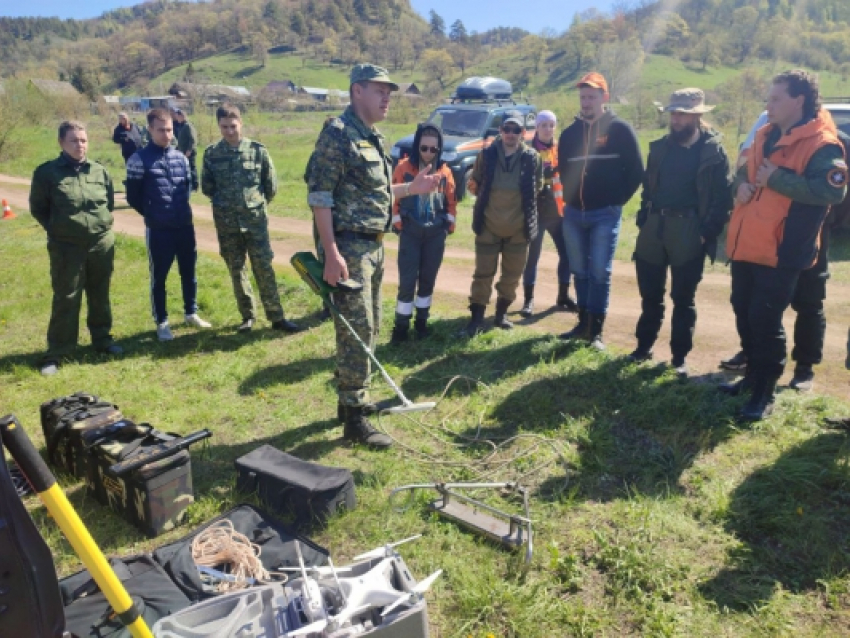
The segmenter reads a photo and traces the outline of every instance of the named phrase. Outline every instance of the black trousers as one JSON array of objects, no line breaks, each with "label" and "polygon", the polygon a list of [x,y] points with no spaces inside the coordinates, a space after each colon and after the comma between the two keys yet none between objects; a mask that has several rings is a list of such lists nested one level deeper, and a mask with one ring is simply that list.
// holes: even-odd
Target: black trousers
[{"label": "black trousers", "polygon": [[638,341],[638,347],[647,350],[654,345],[664,319],[667,272],[669,267],[671,275],[671,290],[670,295],[673,302],[673,309],[671,331],[671,351],[674,359],[686,357],[693,347],[693,337],[697,316],[695,301],[696,289],[702,278],[705,258],[703,254],[679,266],[668,266],[668,264],[653,264],[635,256],[638,286],[642,301],[642,312],[637,324],[635,335]]},{"label": "black trousers", "polygon": [[821,363],[823,356],[823,348],[826,325],[824,310],[824,301],[826,297],[826,283],[829,276],[828,261],[829,229],[825,224],[821,234],[821,244],[817,262],[813,267],[801,272],[791,304],[797,315],[794,328],[794,347],[792,353],[793,360],[800,364],[811,366]]},{"label": "black trousers", "polygon": [[796,269],[776,268],[745,262],[733,261],[731,266],[732,284],[731,301],[735,315],[737,328],[743,349],[748,358],[749,369],[756,374],[779,378],[784,371],[787,353],[785,332],[782,323],[783,313],[792,301],[801,271]]},{"label": "black trousers", "polygon": [[403,315],[411,315],[413,306],[420,308],[430,308],[437,276],[443,259],[448,231],[442,224],[423,226],[406,217],[399,239],[398,259],[399,283],[397,298],[397,312]]}]

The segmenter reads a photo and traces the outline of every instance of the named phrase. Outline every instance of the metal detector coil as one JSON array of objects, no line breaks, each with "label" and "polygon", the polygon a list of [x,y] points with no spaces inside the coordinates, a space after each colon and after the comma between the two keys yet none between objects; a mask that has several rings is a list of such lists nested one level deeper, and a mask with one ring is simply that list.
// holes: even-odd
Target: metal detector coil
[{"label": "metal detector coil", "polygon": [[[398,487],[391,492],[389,499],[391,504],[398,492],[420,489],[435,489],[441,496],[429,504],[429,508],[441,516],[460,524],[512,550],[517,550],[526,545],[525,560],[526,564],[530,564],[533,552],[533,543],[532,522],[530,517],[527,490],[512,481],[500,483],[449,483],[415,484]],[[522,496],[525,516],[519,516],[502,511],[475,499],[453,491],[459,489],[499,489],[517,493]]]}]

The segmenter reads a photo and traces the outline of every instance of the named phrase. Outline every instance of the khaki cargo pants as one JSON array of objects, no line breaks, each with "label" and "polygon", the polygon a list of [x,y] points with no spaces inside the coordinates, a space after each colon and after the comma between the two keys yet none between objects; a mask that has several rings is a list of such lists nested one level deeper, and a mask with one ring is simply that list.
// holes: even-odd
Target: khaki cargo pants
[{"label": "khaki cargo pants", "polygon": [[485,227],[475,240],[475,254],[476,264],[471,287],[470,303],[487,305],[490,300],[494,280],[501,256],[501,271],[499,279],[495,286],[498,298],[513,302],[516,297],[516,291],[526,263],[528,251],[528,243],[523,230],[509,237],[499,237]]}]

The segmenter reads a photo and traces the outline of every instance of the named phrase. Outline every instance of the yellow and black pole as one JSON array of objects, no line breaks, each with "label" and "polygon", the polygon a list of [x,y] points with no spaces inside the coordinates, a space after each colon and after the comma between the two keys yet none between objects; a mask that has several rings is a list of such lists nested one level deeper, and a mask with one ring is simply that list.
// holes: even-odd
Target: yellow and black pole
[{"label": "yellow and black pole", "polygon": [[134,638],[154,638],[127,592],[61,489],[52,473],[34,447],[28,436],[14,414],[0,418],[0,440],[5,446],[40,498],[109,602],[117,617],[127,628]]}]

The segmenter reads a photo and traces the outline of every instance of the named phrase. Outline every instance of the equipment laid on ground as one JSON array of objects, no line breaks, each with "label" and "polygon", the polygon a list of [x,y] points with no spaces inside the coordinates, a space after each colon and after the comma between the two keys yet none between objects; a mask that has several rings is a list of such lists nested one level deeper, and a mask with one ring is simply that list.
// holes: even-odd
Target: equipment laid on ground
[{"label": "equipment laid on ground", "polygon": [[[434,489],[440,494],[440,498],[430,503],[429,508],[444,517],[477,532],[510,549],[517,550],[526,544],[525,561],[530,564],[533,552],[532,522],[530,517],[527,490],[515,483],[504,482],[502,483],[442,483],[405,485],[392,490],[389,499],[391,503],[397,494],[403,491],[414,491],[418,489]],[[457,489],[498,489],[508,494],[516,493],[522,497],[525,516],[519,516],[502,511],[482,502],[456,492]]]},{"label": "equipment laid on ground", "polygon": [[82,435],[84,431],[113,425],[125,419],[117,405],[102,401],[95,395],[83,392],[78,392],[72,395],[58,398],[45,402],[40,406],[41,424],[47,448],[47,460],[54,467],[81,479],[87,476],[87,456],[83,447]]},{"label": "equipment laid on ground", "polygon": [[322,298],[326,306],[351,334],[380,372],[387,383],[402,402],[403,405],[382,409],[380,413],[405,413],[430,410],[437,404],[433,402],[414,403],[410,401],[392,379],[369,347],[361,338],[332,301],[331,294],[342,294],[360,289],[363,285],[356,282],[345,282],[336,287],[331,286],[324,281],[324,265],[310,252],[298,252],[291,257],[291,264],[309,287]]},{"label": "equipment laid on ground", "polygon": [[212,435],[207,429],[182,437],[162,432],[145,423],[138,424],[125,417],[117,406],[89,393],[79,392],[72,395],[51,400],[41,405],[41,423],[47,445],[47,457],[51,464],[79,478],[85,478],[88,489],[100,503],[110,508],[151,538],[180,525],[189,505],[194,502],[190,456],[186,447]]},{"label": "equipment laid on ground", "polygon": [[239,491],[254,493],[275,513],[292,520],[296,529],[305,530],[324,525],[328,517],[338,510],[353,509],[356,505],[354,480],[351,472],[343,468],[327,467],[301,460],[269,445],[265,445],[235,460],[237,476],[236,486]]},{"label": "equipment laid on ground", "polygon": [[190,607],[158,621],[153,629],[156,638],[230,638],[236,636],[261,636],[265,638],[348,638],[354,636],[367,636],[373,638],[428,638],[427,608],[423,595],[440,574],[440,570],[418,583],[410,576],[410,571],[394,547],[402,543],[390,544],[355,558],[351,566],[335,568],[332,563],[327,567],[309,567],[305,565],[301,543],[296,541],[295,546],[299,566],[278,568],[299,573],[301,577],[226,594]]},{"label": "equipment laid on ground", "polygon": [[[0,418],[0,438],[80,558],[87,567],[114,611],[112,615],[128,628],[133,638],[152,638],[150,631],[140,614],[139,610],[119,580],[56,482],[55,478],[35,449],[23,428],[13,414]],[[41,633],[8,633],[4,630],[3,635],[12,635],[30,638],[50,638],[63,635],[65,627],[58,627],[60,616],[56,610],[56,599],[51,600],[53,587],[43,579],[46,597],[41,603],[44,625],[37,628]],[[45,568],[39,559],[28,565],[33,577],[44,579],[49,578],[44,572],[36,576],[33,571]],[[22,541],[19,536],[21,529],[13,530],[16,540],[12,547],[19,547]],[[31,577],[24,580],[31,588],[34,582]],[[0,614],[0,628],[3,622],[4,615]],[[46,573],[54,572],[51,564]],[[7,550],[2,553],[6,561]]]},{"label": "equipment laid on ground", "polygon": [[510,99],[512,95],[512,86],[509,81],[502,79],[488,76],[480,77],[475,76],[465,79],[457,88],[451,99],[470,100],[495,99]]}]

